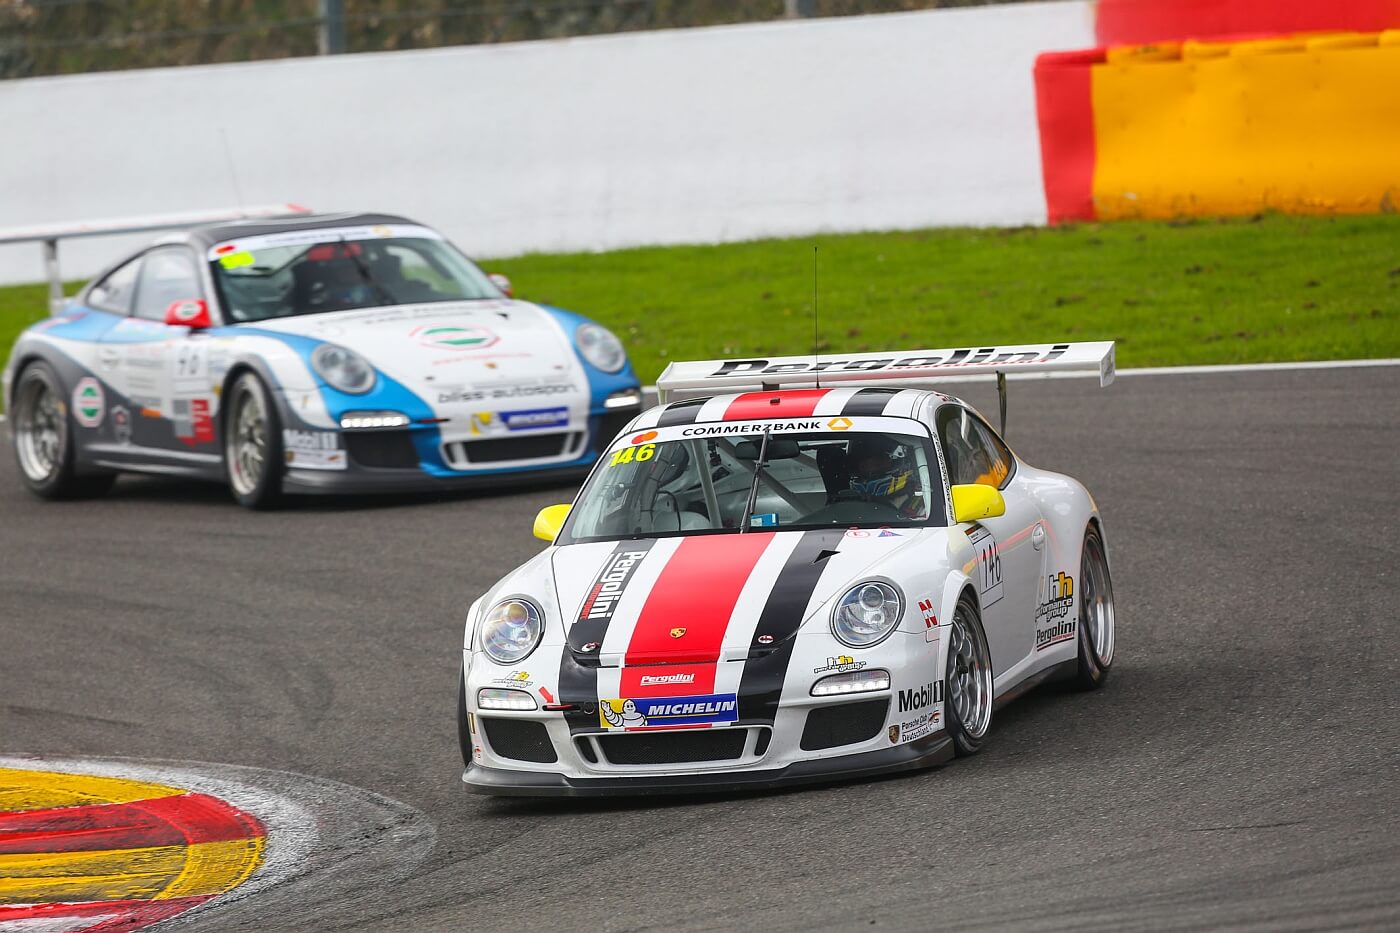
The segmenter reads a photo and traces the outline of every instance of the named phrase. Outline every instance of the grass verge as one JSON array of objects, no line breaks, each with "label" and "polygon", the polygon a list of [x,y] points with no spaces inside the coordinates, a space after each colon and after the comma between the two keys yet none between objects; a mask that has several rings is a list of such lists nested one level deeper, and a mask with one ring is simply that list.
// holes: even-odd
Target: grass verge
[{"label": "grass verge", "polygon": [[[511,277],[521,297],[575,310],[608,324],[625,340],[643,382],[653,382],[670,359],[810,353],[812,342],[812,249],[818,247],[822,349],[839,352],[1065,340],[1116,339],[1120,367],[1383,357],[1400,357],[1400,217],[1390,215],[1327,218],[1274,215],[1241,220],[1077,225],[1059,228],[953,229],[806,237],[722,245],[644,248],[597,254],[531,255],[484,264]],[[0,288],[0,346],[7,349],[24,326],[45,316],[46,288],[38,285]]]}]

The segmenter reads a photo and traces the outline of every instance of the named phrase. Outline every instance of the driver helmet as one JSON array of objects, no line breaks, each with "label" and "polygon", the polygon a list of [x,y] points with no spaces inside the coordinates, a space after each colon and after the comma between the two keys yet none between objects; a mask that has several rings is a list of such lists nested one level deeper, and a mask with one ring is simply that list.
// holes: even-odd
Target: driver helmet
[{"label": "driver helmet", "polygon": [[877,434],[863,437],[853,437],[849,445],[847,458],[851,491],[874,496],[890,496],[913,493],[913,461],[906,446],[895,440]]}]

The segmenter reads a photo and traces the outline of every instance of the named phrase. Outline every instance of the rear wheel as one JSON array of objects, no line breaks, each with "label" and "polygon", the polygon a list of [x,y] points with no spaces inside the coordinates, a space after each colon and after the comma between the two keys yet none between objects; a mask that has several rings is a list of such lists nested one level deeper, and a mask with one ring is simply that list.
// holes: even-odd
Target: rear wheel
[{"label": "rear wheel", "polygon": [[62,388],[55,371],[45,362],[34,362],[25,367],[16,384],[12,416],[12,431],[15,454],[22,478],[28,488],[39,496],[50,499],[79,498],[103,494],[111,487],[116,474],[77,475],[74,465],[73,439]]},{"label": "rear wheel", "polygon": [[951,624],[945,679],[945,711],[947,732],[953,740],[955,753],[960,756],[971,755],[980,749],[990,729],[993,706],[993,675],[988,646],[980,621],[980,614],[970,595],[964,594],[957,604]]},{"label": "rear wheel", "polygon": [[1115,642],[1115,617],[1112,585],[1102,538],[1096,527],[1091,525],[1086,531],[1081,562],[1077,681],[1082,689],[1097,689],[1106,681],[1113,659]]},{"label": "rear wheel", "polygon": [[284,469],[279,417],[269,393],[259,377],[246,371],[236,379],[228,395],[227,415],[224,421],[224,452],[226,473],[231,493],[239,504],[251,509],[268,509],[276,507],[282,499],[282,478]]}]

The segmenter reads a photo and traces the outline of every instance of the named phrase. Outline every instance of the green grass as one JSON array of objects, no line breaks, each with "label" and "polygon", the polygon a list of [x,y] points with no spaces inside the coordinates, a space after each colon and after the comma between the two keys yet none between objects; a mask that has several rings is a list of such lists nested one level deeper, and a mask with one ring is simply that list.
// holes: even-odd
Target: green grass
[{"label": "green grass", "polygon": [[[652,382],[670,359],[810,353],[812,341],[812,246],[819,247],[822,348],[840,352],[1065,340],[1116,339],[1119,367],[1400,356],[1400,216],[1322,218],[1273,215],[1243,220],[1075,225],[1061,228],[943,229],[895,233],[820,236],[713,246],[632,249],[600,254],[533,255],[484,263],[512,277],[518,296],[575,310],[609,325],[624,339],[643,381]],[[0,288],[0,347],[8,347],[21,328],[45,315],[44,286]]]}]

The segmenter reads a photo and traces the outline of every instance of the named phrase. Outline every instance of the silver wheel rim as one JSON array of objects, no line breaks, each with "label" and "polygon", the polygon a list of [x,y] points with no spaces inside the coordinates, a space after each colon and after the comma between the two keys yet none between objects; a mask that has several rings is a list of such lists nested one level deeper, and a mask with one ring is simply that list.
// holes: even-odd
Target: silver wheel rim
[{"label": "silver wheel rim", "polygon": [[33,482],[42,483],[51,479],[61,466],[65,442],[64,419],[59,402],[48,383],[42,379],[34,378],[26,383],[16,406],[15,421],[15,439],[19,463],[26,476]]},{"label": "silver wheel rim", "polygon": [[954,614],[949,649],[948,691],[955,711],[965,732],[973,739],[982,737],[989,727],[992,709],[992,673],[986,645],[976,625],[965,608],[960,605]]},{"label": "silver wheel rim", "polygon": [[1089,638],[1090,644],[1101,666],[1107,667],[1111,663],[1114,649],[1114,608],[1111,581],[1102,548],[1097,538],[1091,537],[1086,540],[1081,578],[1083,590],[1081,608],[1081,624]]},{"label": "silver wheel rim", "polygon": [[260,397],[255,391],[245,388],[240,391],[233,409],[233,428],[229,449],[231,481],[235,490],[239,495],[251,495],[257,488],[266,467],[267,445],[266,422]]}]

